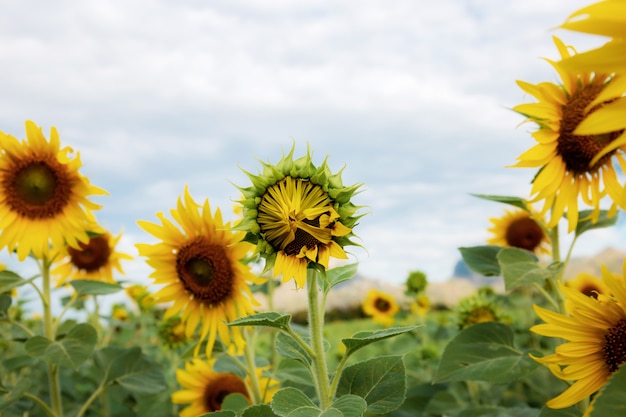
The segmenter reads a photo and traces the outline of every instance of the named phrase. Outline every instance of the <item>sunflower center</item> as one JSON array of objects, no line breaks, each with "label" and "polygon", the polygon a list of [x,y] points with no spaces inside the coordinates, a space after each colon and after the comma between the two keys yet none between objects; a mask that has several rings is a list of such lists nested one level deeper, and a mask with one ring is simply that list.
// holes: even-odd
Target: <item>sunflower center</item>
[{"label": "sunflower center", "polygon": [[475,324],[487,322],[491,322],[498,321],[494,313],[491,308],[485,307],[475,307],[470,313],[467,319],[467,324]]},{"label": "sunflower center", "polygon": [[573,133],[576,128],[585,118],[608,102],[595,106],[588,111],[585,110],[604,88],[604,84],[588,84],[574,92],[562,109],[562,118],[560,124],[560,134],[558,140],[557,151],[562,157],[567,169],[577,174],[592,172],[607,162],[616,151],[610,151],[596,162],[593,167],[589,165],[593,158],[615,139],[621,135],[621,131],[597,135],[574,135]]},{"label": "sunflower center", "polygon": [[379,311],[384,313],[385,312],[389,311],[391,307],[391,303],[388,301],[382,298],[377,298],[374,303],[375,308]]},{"label": "sunflower center", "polygon": [[223,246],[210,243],[205,237],[197,237],[181,247],[177,254],[176,263],[177,274],[185,289],[197,299],[212,304],[217,304],[230,297],[232,292],[234,275],[228,255]]},{"label": "sunflower center", "polygon": [[587,285],[579,289],[580,292],[589,297],[596,299],[598,298],[598,294],[601,292],[599,288],[595,286],[591,285]]},{"label": "sunflower center", "polygon": [[532,252],[540,245],[544,237],[544,232],[537,222],[530,218],[524,217],[513,221],[508,227],[506,231],[505,238],[509,246],[525,249]]},{"label": "sunflower center", "polygon": [[103,236],[96,236],[91,238],[87,244],[79,242],[80,249],[68,247],[68,252],[70,256],[72,264],[79,269],[88,272],[93,272],[97,271],[108,263],[111,252],[108,239]]},{"label": "sunflower center", "polygon": [[71,183],[66,168],[54,159],[43,160],[18,161],[16,165],[9,169],[1,184],[5,190],[7,204],[16,212],[22,216],[32,219],[39,219],[52,217],[61,212],[68,203],[71,192]]},{"label": "sunflower center", "polygon": [[332,239],[332,229],[334,222],[322,225],[320,219],[324,216],[330,216],[332,208],[328,195],[321,187],[301,178],[286,177],[267,189],[258,206],[257,222],[268,243],[276,250],[282,250],[289,256],[298,255],[304,247],[312,249],[327,243]]},{"label": "sunflower center", "polygon": [[250,398],[245,384],[243,380],[234,374],[220,374],[206,386],[203,397],[205,408],[209,411],[217,411],[222,409],[222,403],[228,394],[239,393],[245,396],[250,402]]},{"label": "sunflower center", "polygon": [[603,350],[605,362],[611,372],[616,371],[622,363],[626,362],[626,320],[622,319],[613,327],[608,330],[604,337],[604,341]]}]

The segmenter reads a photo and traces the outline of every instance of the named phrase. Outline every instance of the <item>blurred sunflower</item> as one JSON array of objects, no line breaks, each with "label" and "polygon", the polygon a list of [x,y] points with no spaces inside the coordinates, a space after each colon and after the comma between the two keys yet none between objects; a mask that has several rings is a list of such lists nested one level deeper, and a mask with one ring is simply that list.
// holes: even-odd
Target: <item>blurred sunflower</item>
[{"label": "blurred sunflower", "polygon": [[492,227],[488,229],[492,236],[486,241],[490,244],[505,247],[512,247],[525,249],[536,254],[550,254],[550,240],[544,230],[541,223],[531,216],[528,211],[519,209],[513,210],[506,210],[502,217],[488,219],[492,223]]},{"label": "blurred sunflower", "polygon": [[85,243],[79,242],[79,248],[75,248],[66,246],[61,249],[59,257],[55,261],[51,274],[57,278],[57,286],[61,286],[69,281],[76,280],[91,280],[112,283],[116,282],[113,276],[114,269],[121,274],[125,274],[121,265],[121,260],[132,260],[133,256],[120,252],[116,251],[116,247],[122,235],[121,233],[115,237],[105,231],[104,233],[90,234],[89,241]]},{"label": "blurred sunflower", "polygon": [[126,322],[130,321],[130,318],[129,313],[126,307],[122,304],[117,303],[112,306],[111,313],[111,317],[116,320],[124,322]]},{"label": "blurred sunflower", "polygon": [[[535,312],[545,323],[533,326],[530,330],[542,336],[561,338],[568,341],[556,347],[555,353],[541,358],[533,357],[537,361],[547,365],[552,373],[561,380],[576,381],[561,394],[547,402],[547,406],[553,408],[566,408],[588,397],[600,389],[626,359],[626,287],[622,278],[610,273],[603,265],[602,280],[612,295],[606,296],[600,294],[597,299],[561,284],[561,289],[566,298],[565,306],[566,314],[557,313],[538,306],[534,306]],[[626,261],[623,270],[626,277]]]},{"label": "blurred sunflower", "polygon": [[156,302],[153,295],[151,294],[146,286],[138,284],[134,284],[125,288],[125,292],[130,298],[136,302],[140,310],[146,310],[154,306]]},{"label": "blurred sunflower", "polygon": [[256,245],[255,253],[266,258],[265,272],[273,268],[273,276],[282,275],[282,281],[287,282],[293,277],[297,287],[302,288],[306,282],[307,268],[310,264],[318,264],[327,269],[330,257],[348,259],[343,247],[356,244],[349,239],[353,236],[352,229],[357,223],[358,217],[354,215],[359,208],[352,204],[350,200],[361,184],[348,187],[343,186],[340,172],[332,174],[325,159],[319,168],[313,165],[309,149],[306,155],[296,160],[292,159],[295,147],[275,165],[263,163],[264,169],[262,175],[254,175],[246,172],[252,183],[251,187],[239,188],[242,194],[243,218],[234,229],[246,232],[246,240]]},{"label": "blurred sunflower", "polygon": [[[547,229],[556,226],[563,215],[567,212],[568,230],[573,231],[578,223],[579,197],[584,204],[592,208],[591,219],[594,223],[599,217],[601,200],[606,194],[612,201],[608,216],[614,215],[618,207],[626,207],[622,185],[618,181],[614,164],[616,160],[623,172],[626,168],[626,162],[623,156],[626,146],[621,130],[609,131],[602,129],[582,135],[574,131],[587,117],[621,95],[626,89],[607,89],[613,82],[611,77],[603,74],[567,71],[557,62],[548,60],[558,72],[562,81],[561,85],[546,82],[535,84],[518,81],[518,86],[536,98],[539,102],[517,105],[513,109],[540,127],[532,135],[538,143],[518,157],[518,161],[513,167],[540,168],[532,183],[532,202],[543,201],[543,207],[538,214],[543,218],[550,209],[551,215],[546,224]],[[554,37],[554,41],[563,59],[570,57],[570,52],[560,39]]]},{"label": "blurred sunflower", "polygon": [[[190,404],[179,412],[180,417],[197,417],[215,411],[222,410],[222,403],[228,394],[242,394],[252,404],[252,397],[250,389],[250,377],[243,378],[231,373],[218,373],[213,370],[214,361],[209,362],[197,359],[186,363],[185,368],[176,370],[176,380],[185,389],[174,392],[171,397],[174,404]],[[257,368],[257,372],[263,403],[271,401],[272,397],[279,387],[278,381],[267,377],[262,376],[262,368]]]},{"label": "blurred sunflower", "polygon": [[89,180],[78,172],[81,164],[78,152],[73,160],[70,155],[73,151],[69,146],[61,149],[57,130],[52,126],[50,136],[50,142],[46,141],[41,129],[31,121],[25,121],[27,139],[21,141],[0,131],[0,248],[6,247],[10,252],[17,250],[18,259],[22,261],[31,253],[38,259],[48,254],[50,244],[57,249],[66,245],[79,249],[79,243],[86,243],[90,240],[85,227],[96,222],[92,212],[102,207],[88,200],[89,195],[103,195],[107,192],[90,184]]},{"label": "blurred sunflower", "polygon": [[164,313],[164,320],[179,313],[185,325],[186,337],[190,338],[200,324],[199,341],[195,353],[199,352],[200,344],[207,339],[206,355],[210,357],[218,332],[222,342],[228,346],[234,345],[238,350],[243,348],[244,342],[240,327],[229,328],[227,322],[254,312],[252,305],[256,304],[248,283],[261,283],[265,281],[253,274],[248,266],[239,261],[250,251],[250,244],[242,241],[244,232],[233,233],[230,229],[230,223],[224,223],[219,209],[212,215],[208,198],[201,207],[193,200],[186,186],[183,196],[178,199],[177,208],[170,211],[172,217],[180,226],[182,230],[164,217],[163,213],[156,213],[162,225],[139,220],[138,225],[161,241],[155,244],[136,244],[139,254],[148,258],[146,263],[155,269],[150,276],[156,285],[165,285],[153,295],[157,302],[174,302]]},{"label": "blurred sunflower", "polygon": [[362,304],[362,311],[368,316],[372,317],[373,321],[381,324],[385,326],[389,326],[393,324],[395,319],[394,317],[400,310],[398,304],[393,296],[385,292],[374,289],[370,289],[365,298]]},{"label": "blurred sunflower", "polygon": [[458,326],[460,330],[475,324],[487,322],[502,322],[504,318],[498,306],[490,296],[479,294],[474,295],[463,298],[457,305],[456,309]]},{"label": "blurred sunflower", "polygon": [[179,315],[172,317],[170,317],[159,324],[158,331],[159,336],[164,345],[172,349],[174,349],[183,346],[188,340],[185,333],[185,326]]},{"label": "blurred sunflower", "polygon": [[411,312],[419,317],[423,317],[430,311],[431,307],[431,303],[429,297],[425,294],[421,293],[416,296],[414,301],[411,304]]},{"label": "blurred sunflower", "polygon": [[565,281],[566,286],[582,293],[587,296],[592,297],[597,299],[600,294],[608,295],[609,291],[603,280],[589,273],[583,272],[578,274],[572,279]]}]

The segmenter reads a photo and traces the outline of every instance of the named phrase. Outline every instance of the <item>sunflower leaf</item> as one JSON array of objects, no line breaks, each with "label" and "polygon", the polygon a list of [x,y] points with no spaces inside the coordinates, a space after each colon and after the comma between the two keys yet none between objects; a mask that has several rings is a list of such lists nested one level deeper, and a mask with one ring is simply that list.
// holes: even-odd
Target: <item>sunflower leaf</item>
[{"label": "sunflower leaf", "polygon": [[481,245],[483,246],[467,247],[460,247],[459,250],[466,265],[473,271],[485,276],[499,276],[501,272],[500,270],[500,266],[497,260],[497,256],[502,247],[490,245]]},{"label": "sunflower leaf", "polygon": [[365,412],[367,408],[367,403],[364,399],[360,397],[355,395],[348,394],[342,396],[333,402],[330,409],[338,410],[341,417],[361,417]]},{"label": "sunflower leaf", "polygon": [[5,317],[7,317],[8,313],[8,311],[12,303],[12,297],[7,294],[0,294],[0,318]]},{"label": "sunflower leaf", "polygon": [[585,232],[596,229],[610,227],[616,224],[618,215],[611,216],[613,217],[608,217],[608,210],[601,210],[598,219],[595,223],[589,218],[593,210],[585,210],[579,212],[578,222],[575,231],[576,238]]},{"label": "sunflower leaf", "polygon": [[407,327],[400,327],[369,331],[369,330],[357,332],[349,338],[345,338],[340,341],[345,345],[346,349],[345,355],[348,356],[350,355],[359,349],[375,342],[389,338],[409,332],[423,326],[411,326]]},{"label": "sunflower leaf", "polygon": [[13,272],[8,270],[3,270],[5,271],[0,271],[0,288],[6,291],[20,286],[25,284],[30,281],[23,278],[17,274]]},{"label": "sunflower leaf", "polygon": [[258,405],[251,406],[244,410],[244,412],[240,415],[243,417],[280,417],[274,413],[269,405],[265,404],[260,404]]},{"label": "sunflower leaf", "polygon": [[522,209],[528,212],[530,211],[524,199],[518,197],[512,196],[485,195],[481,194],[470,194],[472,196],[492,201],[508,204]]},{"label": "sunflower leaf", "polygon": [[492,383],[508,383],[516,380],[528,374],[537,367],[538,363],[532,360],[527,353],[517,350],[514,344],[514,334],[512,329],[505,324],[494,322],[473,324],[464,329],[447,344],[442,355],[435,377],[433,382],[444,382],[472,380],[477,381],[488,381]]},{"label": "sunflower leaf", "polygon": [[323,274],[320,278],[320,282],[323,290],[326,294],[331,289],[337,285],[343,282],[347,281],[351,279],[355,276],[358,266],[358,262],[349,264],[330,269],[327,270],[325,280]]},{"label": "sunflower leaf", "polygon": [[241,415],[244,409],[246,409],[250,404],[248,399],[243,394],[235,392],[227,395],[224,399],[222,403],[222,410],[230,410],[235,411],[237,415]]},{"label": "sunflower leaf", "polygon": [[562,262],[556,262],[545,268],[541,267],[538,262],[538,258],[532,253],[526,250],[517,248],[502,248],[496,257],[501,269],[505,284],[505,290],[509,291],[517,287],[530,284],[543,284],[547,280],[558,274],[563,267]]},{"label": "sunflower leaf", "polygon": [[582,413],[576,406],[572,406],[568,408],[564,409],[553,409],[546,406],[541,411],[538,417],[581,417]]},{"label": "sunflower leaf", "polygon": [[260,326],[278,328],[284,330],[288,330],[291,319],[291,314],[283,314],[275,312],[264,312],[260,313],[254,314],[239,318],[227,323],[230,326]]},{"label": "sunflower leaf", "polygon": [[303,392],[293,387],[289,387],[278,390],[274,395],[270,404],[273,412],[281,417],[295,416],[296,415],[300,417],[318,417],[321,412]]},{"label": "sunflower leaf", "polygon": [[601,388],[591,405],[592,409],[590,415],[591,417],[614,416],[623,415],[624,411],[626,408],[626,398],[623,396],[626,389],[626,366],[621,366],[617,371],[613,373],[607,383]]},{"label": "sunflower leaf", "polygon": [[31,386],[31,378],[22,378],[17,381],[15,386],[11,389],[4,388],[0,384],[0,393],[4,393],[0,398],[0,410],[1,410],[7,407],[11,404],[18,401],[27,391]]},{"label": "sunflower leaf", "polygon": [[82,323],[75,326],[59,341],[53,341],[45,337],[39,336],[34,336],[27,340],[25,344],[25,348],[28,354],[51,364],[77,369],[85,360],[91,356],[97,342],[97,332],[92,326],[86,323]]},{"label": "sunflower leaf", "polygon": [[109,283],[91,280],[74,280],[69,283],[76,290],[78,297],[89,295],[103,295],[112,294],[117,292],[123,289],[121,285],[117,283]]},{"label": "sunflower leaf", "polygon": [[402,356],[381,356],[357,363],[344,369],[341,375],[337,389],[337,397],[350,394],[363,398],[367,404],[367,412],[374,414],[386,414],[396,409],[405,401],[407,387],[404,361]]}]

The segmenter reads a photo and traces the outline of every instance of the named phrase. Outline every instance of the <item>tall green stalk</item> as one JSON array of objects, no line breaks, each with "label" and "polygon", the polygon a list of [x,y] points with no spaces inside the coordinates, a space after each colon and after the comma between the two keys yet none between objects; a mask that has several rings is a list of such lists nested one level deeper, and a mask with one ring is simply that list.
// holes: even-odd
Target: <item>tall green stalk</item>
[{"label": "tall green stalk", "polygon": [[309,269],[307,276],[307,283],[309,310],[309,329],[312,349],[315,354],[313,358],[314,368],[316,374],[317,390],[320,402],[320,406],[324,410],[328,408],[332,401],[327,364],[323,344],[324,311],[321,312],[318,293],[317,276],[318,272],[314,269]]},{"label": "tall green stalk", "polygon": [[[39,265],[41,269],[43,297],[42,301],[43,307],[43,326],[44,336],[53,342],[55,338],[55,332],[54,319],[52,315],[51,300],[51,284],[50,275],[51,261],[45,256]],[[55,415],[59,417],[63,416],[62,400],[61,396],[60,387],[59,370],[57,365],[48,364],[48,376],[51,407]]]}]

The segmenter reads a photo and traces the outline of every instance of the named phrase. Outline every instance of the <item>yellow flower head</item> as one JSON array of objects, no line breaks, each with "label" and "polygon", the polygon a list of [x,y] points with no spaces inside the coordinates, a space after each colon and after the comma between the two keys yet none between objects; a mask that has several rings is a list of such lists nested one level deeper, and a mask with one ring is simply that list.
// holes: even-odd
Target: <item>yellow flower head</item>
[{"label": "yellow flower head", "polygon": [[458,304],[456,309],[457,311],[458,325],[459,329],[463,329],[475,324],[487,322],[501,322],[503,318],[499,310],[500,310],[489,295],[477,294],[462,299]]},{"label": "yellow flower head", "polygon": [[111,315],[111,317],[119,321],[121,321],[126,322],[130,320],[129,318],[129,314],[127,309],[124,305],[120,304],[116,304],[112,306]]},{"label": "yellow flower head", "polygon": [[[626,361],[626,287],[623,280],[613,274],[603,267],[602,279],[612,296],[590,297],[574,289],[564,285],[559,286],[566,298],[565,308],[567,314],[562,314],[534,305],[535,312],[545,322],[531,327],[531,331],[543,336],[565,339],[566,342],[556,347],[554,354],[534,359],[541,363],[546,364],[554,375],[563,380],[575,382],[561,394],[546,403],[550,408],[565,408],[575,404],[599,390],[619,366]],[[624,273],[626,276],[626,262],[624,262]]]},{"label": "yellow flower head", "polygon": [[137,303],[138,307],[142,310],[148,309],[154,306],[156,302],[153,295],[151,294],[146,286],[137,284],[136,284],[126,287],[125,291],[128,296]]},{"label": "yellow flower head", "polygon": [[586,272],[583,272],[576,275],[573,279],[565,281],[565,285],[586,295],[597,299],[599,295],[609,295],[609,291],[606,285],[602,279]]},{"label": "yellow flower head", "polygon": [[183,196],[178,199],[177,208],[170,211],[172,218],[179,224],[180,228],[164,217],[163,213],[156,213],[162,224],[160,225],[141,220],[138,225],[161,241],[154,244],[137,244],[139,255],[147,257],[147,264],[155,269],[150,276],[157,285],[164,286],[154,294],[155,301],[174,303],[165,311],[164,320],[180,313],[186,329],[186,337],[190,338],[200,324],[200,341],[195,351],[197,355],[202,341],[207,340],[206,353],[210,357],[217,335],[228,346],[234,345],[239,350],[243,348],[244,342],[240,327],[229,328],[226,323],[254,312],[252,305],[256,304],[248,283],[260,283],[264,281],[253,274],[248,266],[240,262],[250,250],[250,244],[242,241],[244,232],[231,232],[230,223],[224,223],[219,209],[212,215],[208,199],[200,207],[192,198],[186,187]]},{"label": "yellow flower head", "polygon": [[[215,411],[221,410],[223,401],[227,395],[237,393],[243,395],[251,402],[251,381],[249,376],[244,379],[237,375],[230,373],[220,373],[213,370],[214,361],[205,361],[197,359],[186,363],[185,368],[176,370],[176,379],[183,389],[172,393],[172,403],[177,404],[190,404],[179,412],[180,417],[197,417]],[[262,376],[263,368],[256,368],[262,398],[260,400],[265,403],[271,401],[274,394],[279,388],[278,380]]]},{"label": "yellow flower head", "polygon": [[536,254],[550,254],[550,241],[541,223],[531,216],[530,212],[520,209],[506,210],[502,217],[489,219],[493,226],[487,230],[493,235],[486,241],[490,244],[505,247],[512,247],[525,249]]},{"label": "yellow flower head", "polygon": [[430,311],[431,307],[431,303],[429,298],[425,293],[420,293],[415,297],[415,301],[411,302],[411,312],[419,317],[423,317]]},{"label": "yellow flower head", "polygon": [[239,188],[242,194],[243,219],[234,229],[246,232],[246,240],[256,245],[256,253],[266,258],[265,272],[273,268],[274,277],[281,274],[284,283],[294,277],[297,287],[302,288],[305,284],[308,264],[317,264],[327,268],[331,256],[340,259],[348,259],[343,247],[356,244],[349,239],[353,236],[352,229],[357,223],[358,217],[354,216],[358,209],[350,200],[361,184],[345,187],[342,182],[341,173],[332,174],[325,161],[317,168],[312,161],[310,151],[300,159],[293,160],[294,147],[276,165],[264,164],[263,174],[257,175],[247,173],[253,185],[247,188]]},{"label": "yellow flower head", "polygon": [[188,340],[185,333],[185,326],[180,317],[181,316],[175,316],[163,321],[159,324],[158,333],[161,340],[168,347],[173,349],[184,345]]},{"label": "yellow flower head", "polygon": [[18,259],[22,262],[31,252],[37,259],[47,255],[50,247],[61,248],[67,245],[73,248],[80,249],[79,243],[88,243],[87,227],[96,221],[91,211],[102,207],[88,200],[89,195],[104,195],[105,191],[90,184],[88,179],[78,172],[81,162],[78,154],[71,159],[72,148],[67,147],[61,148],[58,134],[55,128],[51,127],[50,142],[46,140],[41,129],[31,121],[25,122],[27,139],[21,141],[10,135],[0,132],[0,249],[5,247],[10,251],[17,250]]},{"label": "yellow flower head", "polygon": [[372,320],[385,326],[389,326],[393,324],[395,319],[395,315],[400,311],[399,306],[394,297],[387,293],[372,288],[367,294],[362,304],[362,311],[368,316],[372,317]]},{"label": "yellow flower head", "polygon": [[[540,168],[531,185],[532,202],[544,201],[538,216],[543,217],[551,210],[551,216],[545,225],[549,228],[555,227],[566,212],[569,232],[574,230],[578,222],[579,200],[592,209],[591,220],[595,222],[599,217],[601,200],[607,195],[611,201],[610,215],[614,215],[618,207],[626,207],[622,183],[618,182],[614,161],[618,162],[622,171],[626,169],[626,162],[623,155],[626,148],[625,137],[620,138],[621,130],[600,129],[583,133],[576,130],[589,116],[622,94],[610,88],[614,81],[609,75],[566,71],[559,62],[549,61],[558,72],[563,83],[559,85],[548,82],[536,84],[518,81],[520,87],[539,101],[520,105],[512,108],[540,127],[532,135],[538,144],[519,156],[515,167]],[[554,40],[562,58],[571,56],[570,50],[556,36]]]},{"label": "yellow flower head", "polygon": [[114,283],[113,271],[124,274],[121,264],[121,260],[132,260],[133,258],[128,254],[116,251],[116,247],[122,235],[113,236],[106,232],[99,234],[90,234],[89,241],[85,243],[79,242],[79,248],[74,248],[67,246],[61,249],[60,254],[54,264],[51,274],[57,278],[57,285],[60,286],[72,280],[92,280],[110,283]]}]

